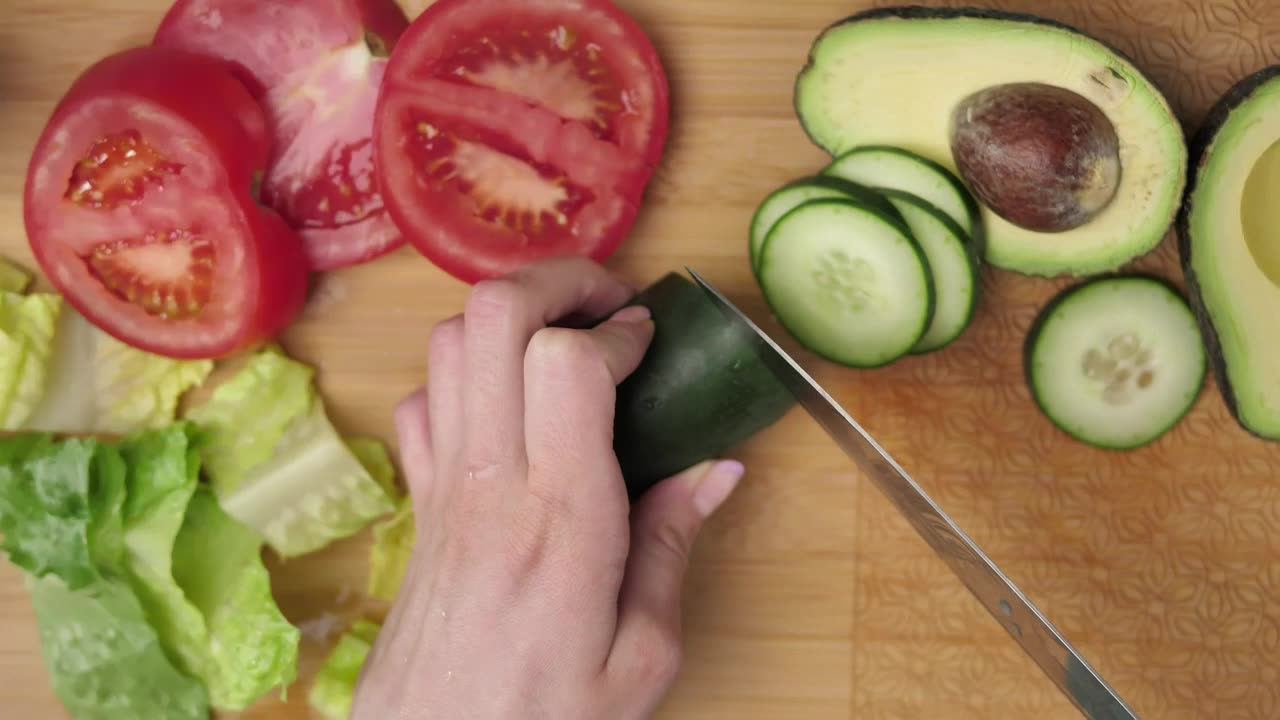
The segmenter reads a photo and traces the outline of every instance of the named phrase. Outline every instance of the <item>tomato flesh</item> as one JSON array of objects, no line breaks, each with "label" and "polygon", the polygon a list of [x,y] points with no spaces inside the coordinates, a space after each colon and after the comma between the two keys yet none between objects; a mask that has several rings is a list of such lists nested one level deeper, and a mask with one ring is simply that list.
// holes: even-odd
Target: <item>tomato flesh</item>
[{"label": "tomato flesh", "polygon": [[399,227],[420,252],[455,277],[471,282],[501,274],[541,258],[570,252],[601,260],[609,256],[628,234],[666,138],[668,88],[655,50],[633,21],[607,0],[550,0],[538,3],[514,3],[507,0],[437,0],[402,35],[389,64],[375,119],[375,163],[387,207]]},{"label": "tomato flesh", "polygon": [[298,314],[305,299],[307,273],[301,242],[274,213],[259,206],[249,190],[269,155],[260,108],[223,63],[184,52],[143,47],[109,56],[85,71],[62,98],[37,142],[28,170],[23,213],[30,244],[43,271],[71,305],[92,322],[121,341],[152,353],[185,358],[220,358],[271,338]]},{"label": "tomato flesh", "polygon": [[386,212],[373,166],[372,125],[378,92],[387,62],[385,55],[408,23],[392,0],[315,0],[303,3],[280,0],[177,0],[163,21],[155,36],[156,45],[183,48],[231,61],[255,90],[265,110],[273,148],[263,187],[263,200],[282,215],[304,240],[310,268],[324,270],[365,262],[400,247],[405,241]]}]

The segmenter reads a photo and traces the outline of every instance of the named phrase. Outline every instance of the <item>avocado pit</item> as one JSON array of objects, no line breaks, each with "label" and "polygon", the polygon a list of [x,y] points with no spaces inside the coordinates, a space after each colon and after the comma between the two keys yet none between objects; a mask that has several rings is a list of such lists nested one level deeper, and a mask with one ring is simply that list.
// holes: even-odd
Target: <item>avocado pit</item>
[{"label": "avocado pit", "polygon": [[986,88],[964,98],[953,110],[950,131],[951,151],[960,176],[984,205],[1012,224],[1032,231],[1053,233],[1068,231],[1089,223],[1111,203],[1120,185],[1121,169],[1118,138],[1113,125],[1100,108],[1083,96],[1064,88],[1041,83],[1011,83]]}]

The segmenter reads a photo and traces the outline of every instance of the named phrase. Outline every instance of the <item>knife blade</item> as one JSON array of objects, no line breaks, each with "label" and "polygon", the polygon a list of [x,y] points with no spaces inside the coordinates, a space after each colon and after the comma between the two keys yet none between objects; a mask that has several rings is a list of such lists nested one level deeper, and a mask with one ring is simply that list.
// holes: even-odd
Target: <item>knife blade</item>
[{"label": "knife blade", "polygon": [[1064,694],[1088,718],[1096,720],[1136,720],[1137,716],[1028,598],[924,490],[794,359],[721,293],[688,266],[686,270],[731,323],[742,331],[743,337],[778,380],[901,513],[995,619]]}]

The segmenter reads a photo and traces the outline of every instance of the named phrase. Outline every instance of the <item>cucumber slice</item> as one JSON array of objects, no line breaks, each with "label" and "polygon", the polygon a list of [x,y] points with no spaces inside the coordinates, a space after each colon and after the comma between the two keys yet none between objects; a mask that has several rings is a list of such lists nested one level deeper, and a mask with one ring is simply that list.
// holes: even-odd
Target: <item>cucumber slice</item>
[{"label": "cucumber slice", "polygon": [[975,251],[963,229],[947,215],[917,196],[896,190],[880,189],[881,193],[903,217],[909,229],[925,254],[935,287],[936,310],[928,330],[912,350],[912,354],[921,354],[937,350],[949,344],[960,336],[973,318],[979,293],[979,262]]},{"label": "cucumber slice", "polygon": [[979,206],[960,179],[940,164],[901,148],[881,146],[863,146],[852,150],[838,157],[823,170],[821,174],[837,177],[872,188],[888,188],[910,193],[924,200],[950,216],[960,226],[975,244],[981,245],[982,231]]},{"label": "cucumber slice", "polygon": [[750,231],[749,254],[753,272],[758,272],[760,251],[768,232],[781,217],[800,204],[809,200],[828,198],[850,198],[862,203],[873,206],[891,215],[897,215],[896,209],[881,195],[865,187],[838,177],[820,175],[798,179],[774,191],[763,200],[753,216]]},{"label": "cucumber slice", "polygon": [[925,334],[934,314],[934,286],[923,251],[902,222],[872,207],[846,199],[822,199],[805,202],[783,216],[768,233],[762,253],[759,278],[764,297],[786,330],[808,349],[829,360],[849,367],[870,368],[883,366],[907,354]]},{"label": "cucumber slice", "polygon": [[1025,350],[1027,378],[1035,400],[1046,416],[1063,431],[1081,441],[1105,449],[1125,450],[1147,445],[1171,429],[1189,412],[1203,386],[1207,365],[1207,356],[1194,314],[1181,294],[1165,281],[1152,277],[1134,275],[1097,278],[1066,289],[1044,308],[1028,336]]}]

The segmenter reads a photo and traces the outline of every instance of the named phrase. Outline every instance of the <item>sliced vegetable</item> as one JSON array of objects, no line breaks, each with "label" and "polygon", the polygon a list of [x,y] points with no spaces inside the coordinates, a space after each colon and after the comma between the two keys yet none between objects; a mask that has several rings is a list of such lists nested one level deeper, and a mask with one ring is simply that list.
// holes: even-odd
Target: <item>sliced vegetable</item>
[{"label": "sliced vegetable", "polygon": [[868,206],[840,198],[808,201],[785,215],[767,235],[758,279],[766,300],[785,328],[808,349],[833,362],[860,368],[880,367],[900,358],[914,348],[930,326],[935,312],[935,288],[923,250],[903,223]]},{"label": "sliced vegetable", "polygon": [[912,194],[924,200],[949,216],[963,229],[967,236],[980,244],[983,234],[979,206],[957,176],[938,163],[901,148],[881,146],[866,146],[853,149],[834,159],[821,173],[826,175],[842,178],[868,187],[894,189]]},{"label": "sliced vegetable", "polygon": [[1048,418],[1069,435],[1094,446],[1118,450],[1136,448],[1152,442],[1176,425],[1189,411],[1202,388],[1208,361],[1194,313],[1179,292],[1162,280],[1141,276],[1123,276],[1094,279],[1066,289],[1043,309],[1026,341],[1026,370],[1035,401]]},{"label": "sliced vegetable", "polygon": [[404,239],[385,210],[372,160],[372,128],[375,104],[389,53],[408,21],[391,0],[317,0],[309,3],[284,0],[178,0],[165,16],[153,40],[156,45],[201,53],[233,62],[265,108],[273,149],[263,185],[263,199],[280,213],[303,238],[310,267],[321,271],[371,260],[402,245]]},{"label": "sliced vegetable", "polygon": [[55,575],[28,581],[41,643],[41,651],[56,696],[76,720],[121,720],[125,718],[144,718],[158,720],[207,720],[210,714],[206,693],[198,681],[178,671],[166,656],[136,597],[124,580],[114,577],[100,580],[78,591],[72,591]]},{"label": "sliced vegetable", "polygon": [[979,276],[979,259],[975,248],[962,228],[946,214],[914,195],[895,190],[881,189],[880,193],[898,210],[925,255],[936,294],[935,311],[928,329],[912,349],[912,353],[926,353],[940,349],[959,337],[974,316],[980,291]]},{"label": "sliced vegetable", "polygon": [[[156,480],[149,489],[127,477],[135,471],[124,458],[139,459],[131,452],[87,438],[55,442],[46,434],[29,434],[0,440],[0,528],[9,560],[24,572],[34,605],[43,654],[55,694],[75,718],[97,720],[140,718],[191,720],[208,718],[208,702],[203,686],[173,665],[128,580],[127,566],[140,537],[126,529],[124,517],[167,505],[174,477],[186,478],[181,447],[177,457],[164,453],[152,458],[141,444],[133,446],[155,463],[139,472]],[[126,496],[130,484],[141,489],[137,496]]]},{"label": "sliced vegetable", "polygon": [[610,255],[631,231],[644,190],[666,143],[669,88],[658,55],[640,26],[609,0],[546,0],[534,3],[513,3],[508,0],[437,0],[418,17],[396,44],[378,102],[375,123],[375,164],[388,210],[411,243],[424,255],[452,275],[470,282],[505,273],[523,264],[552,255],[579,254],[601,260]]},{"label": "sliced vegetable", "polygon": [[144,430],[164,428],[176,420],[178,403],[183,395],[206,380],[215,365],[209,360],[178,360],[135,349],[97,329],[71,307],[65,307],[60,314],[53,339],[52,356],[44,394],[20,429],[50,433],[127,435]]},{"label": "sliced vegetable", "polygon": [[296,677],[299,631],[286,621],[273,599],[267,573],[260,556],[261,538],[223,513],[209,489],[197,486],[199,456],[185,425],[176,425],[165,431],[145,434],[123,445],[123,454],[130,471],[124,518],[128,575],[163,645],[182,671],[203,681],[213,707],[232,711],[245,708],[275,686],[285,687]]},{"label": "sliced vegetable", "polygon": [[222,357],[243,350],[275,335],[300,312],[305,298],[307,275],[301,242],[277,215],[259,206],[253,188],[266,163],[269,148],[262,111],[224,63],[171,49],[143,47],[120,52],[95,63],[73,83],[44,129],[30,161],[24,198],[25,224],[31,246],[43,272],[76,311],[120,341],[156,354],[187,359]]},{"label": "sliced vegetable", "polygon": [[21,293],[25,291],[30,283],[31,277],[25,270],[10,261],[0,258],[0,292],[9,293]]},{"label": "sliced vegetable", "polygon": [[821,175],[799,179],[773,192],[762,201],[752,218],[749,251],[753,270],[758,272],[760,252],[769,231],[781,217],[800,204],[809,200],[828,198],[850,198],[875,207],[890,215],[896,214],[896,209],[879,194],[863,186],[837,177]]},{"label": "sliced vegetable", "polygon": [[26,296],[0,290],[0,430],[14,430],[21,429],[35,411],[42,398],[54,387],[48,378],[50,366],[54,363],[54,335],[59,316],[66,312],[59,296],[51,294],[37,294]]},{"label": "sliced vegetable", "polygon": [[410,497],[404,497],[392,517],[375,525],[373,529],[374,542],[370,551],[367,590],[370,597],[390,602],[395,600],[403,581],[412,552],[416,537],[415,518]]},{"label": "sliced vegetable", "polygon": [[680,275],[668,274],[633,298],[630,304],[648,307],[657,327],[654,337],[639,367],[618,386],[615,416],[614,447],[630,498],[636,499],[661,480],[705,460],[717,458],[779,420],[796,403],[792,395],[760,359],[752,340],[737,330],[698,287]]},{"label": "sliced vegetable", "polygon": [[274,347],[253,355],[236,375],[216,389],[208,401],[185,414],[208,433],[210,440],[203,453],[208,476],[223,508],[233,517],[257,531],[283,557],[302,555],[360,531],[376,518],[395,511],[394,499],[361,463],[332,426],[312,382],[312,369],[290,359]]},{"label": "sliced vegetable", "polygon": [[378,624],[365,620],[358,620],[347,633],[342,636],[316,675],[308,697],[309,705],[327,720],[348,720],[353,702],[356,684],[363,666],[381,628]]},{"label": "sliced vegetable", "polygon": [[126,467],[118,450],[90,439],[71,439],[57,444],[46,435],[26,435],[0,440],[0,530],[3,534],[3,547],[10,561],[34,578],[57,577],[70,591],[77,591],[103,579],[105,573],[117,569],[123,558],[123,529],[120,512],[124,501]]}]

